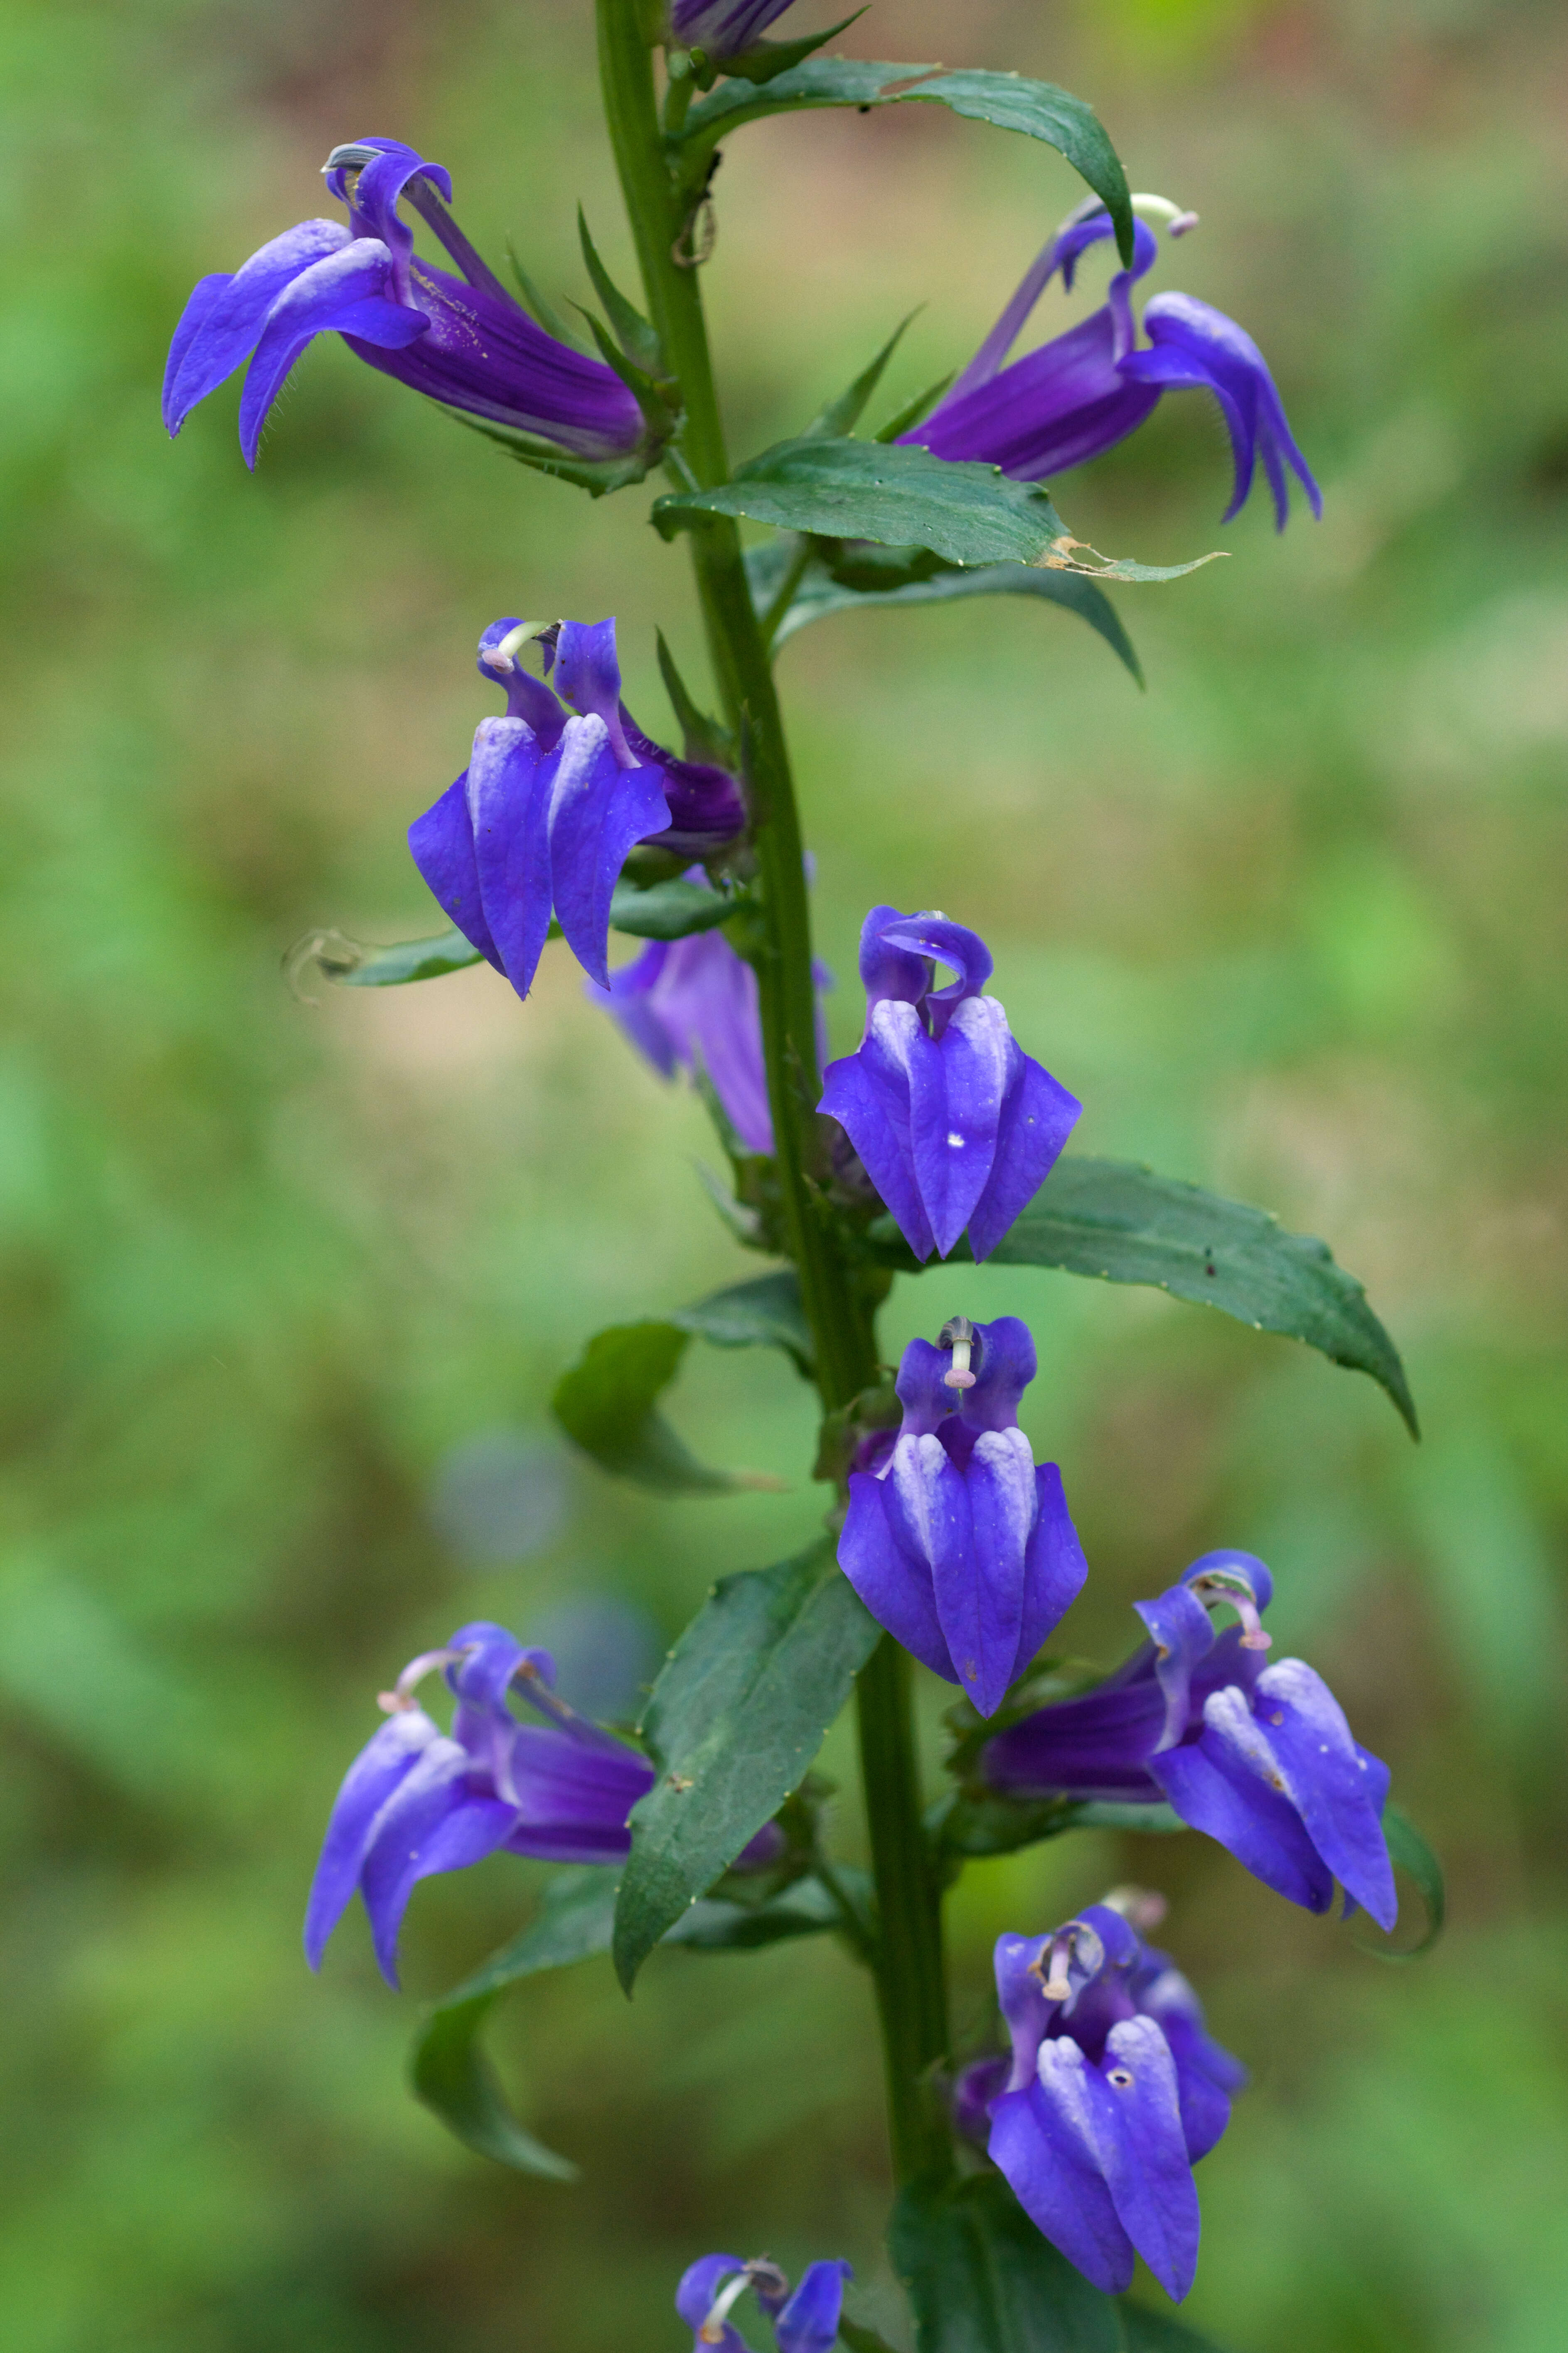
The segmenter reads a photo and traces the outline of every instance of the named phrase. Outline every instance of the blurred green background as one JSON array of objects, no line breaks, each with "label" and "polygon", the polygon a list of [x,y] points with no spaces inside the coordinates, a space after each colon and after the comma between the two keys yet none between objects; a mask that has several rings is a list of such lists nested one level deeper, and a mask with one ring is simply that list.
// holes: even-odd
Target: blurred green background
[{"label": "blurred green background", "polygon": [[[714,1574],[782,1556],[819,1515],[806,1393],[780,1361],[692,1356],[676,1418],[709,1458],[784,1473],[786,1496],[668,1505],[564,1458],[545,1400],[554,1376],[599,1325],[750,1271],[705,1204],[693,1163],[714,1155],[698,1104],[636,1066],[555,950],[525,1011],[489,972],[303,1005],[280,958],[318,923],[388,940],[439,926],[402,839],[493,704],[472,669],[478,630],[499,613],[620,617],[632,702],[666,728],[651,628],[661,619],[692,672],[701,659],[679,553],[643,528],[645,493],[593,504],[516,468],[340,346],[300,368],[247,477],[232,389],[169,445],[157,420],[163,351],[191,282],[325,208],[316,174],[329,145],[374,132],[406,138],[449,165],[470,234],[498,258],[509,235],[558,295],[583,293],[572,206],[585,201],[607,252],[627,252],[596,121],[588,0],[8,0],[1,11],[5,1038],[0,1054],[5,2339],[22,2353],[672,2353],[685,2341],[668,2305],[694,2254],[719,2246],[858,2265],[871,2311],[898,2334],[878,2239],[887,2191],[867,1989],[827,1946],[727,1960],[674,1954],[650,1968],[629,2009],[606,1963],[525,1989],[494,2035],[530,2123],[585,2168],[574,2190],[534,2185],[467,2155],[407,2096],[401,2081],[417,2006],[512,1931],[531,1898],[526,1868],[499,1860],[419,1891],[405,1947],[407,1995],[376,1978],[356,1914],[318,1983],[299,1953],[299,1915],[321,1822],[400,1662],[457,1621],[492,1613],[532,1633],[614,1596],[630,1677],[689,1617]],[[1028,1426],[1059,1461],[1094,1568],[1068,1645],[1110,1662],[1135,1630],[1127,1605],[1218,1543],[1260,1551],[1281,1597],[1271,1623],[1331,1681],[1447,1862],[1454,1923],[1433,1957],[1405,1969],[1288,1907],[1196,1839],[1064,1842],[975,1868],[953,1905],[958,2011],[978,2036],[1001,1926],[1035,1930],[1128,1877],[1172,1898],[1167,1938],[1255,2073],[1200,2180],[1206,2226],[1192,2317],[1241,2353],[1555,2353],[1568,2285],[1563,1535],[1566,1519],[1563,860],[1568,670],[1565,175],[1552,106],[1568,71],[1561,16],[1493,0],[884,0],[849,38],[865,55],[1016,66],[1099,105],[1136,185],[1197,207],[1202,231],[1161,264],[1255,332],[1329,505],[1279,540],[1255,499],[1221,531],[1229,463],[1215,416],[1192,396],[1058,492],[1071,527],[1103,549],[1170,563],[1218,544],[1229,561],[1165,589],[1121,590],[1146,697],[1068,616],[996,604],[823,625],[783,655],[837,1039],[852,1040],[860,913],[874,899],[941,905],[986,934],[1015,1029],[1086,1102],[1078,1140],[1267,1204],[1324,1235],[1404,1345],[1427,1428],[1417,1451],[1371,1382],[1173,1303],[1045,1274],[940,1272],[895,1294],[889,1345],[961,1306],[1034,1323],[1043,1370]],[[963,358],[1079,188],[1065,165],[922,107],[748,131],[721,176],[722,234],[707,276],[735,445],[794,429],[920,301],[888,405]]]}]

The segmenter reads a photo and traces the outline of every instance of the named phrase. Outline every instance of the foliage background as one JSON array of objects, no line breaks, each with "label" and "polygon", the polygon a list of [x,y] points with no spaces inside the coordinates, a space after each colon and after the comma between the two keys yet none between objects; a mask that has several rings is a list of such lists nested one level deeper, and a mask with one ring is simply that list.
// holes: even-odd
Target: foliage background
[{"label": "foliage background", "polygon": [[[514,2000],[497,2036],[530,2120],[585,2168],[576,2190],[532,2185],[468,2157],[406,2098],[399,2077],[416,2010],[379,1986],[356,1918],[318,1984],[299,1957],[297,1921],[314,1842],[374,1694],[412,1651],[476,1613],[570,1637],[563,1609],[620,1595],[645,1614],[617,1620],[624,1681],[646,1672],[716,1573],[780,1556],[822,1505],[803,1478],[806,1394],[778,1361],[693,1356],[678,1409],[710,1458],[787,1473],[791,1493],[734,1502],[646,1503],[563,1460],[545,1415],[550,1382],[584,1338],[618,1312],[657,1312],[744,1271],[690,1169],[707,1137],[689,1097],[668,1092],[583,1003],[563,954],[525,1013],[487,971],[385,996],[299,1004],[279,980],[281,952],[309,926],[386,939],[436,926],[401,837],[491,704],[470,666],[494,615],[616,608],[636,707],[666,719],[650,656],[661,617],[699,665],[680,555],[642,530],[639,493],[592,506],[524,474],[340,347],[300,368],[252,481],[235,448],[232,393],[163,439],[154,410],[162,353],[188,285],[320,208],[316,171],[330,143],[371,131],[406,136],[454,169],[463,220],[497,256],[510,232],[539,276],[581,293],[570,206],[580,195],[616,257],[625,250],[595,121],[586,0],[142,0],[0,10],[6,331],[0,343],[5,791],[0,1210],[6,2123],[0,2155],[7,2337],[29,2353],[554,2353],[681,2342],[669,2295],[699,2251],[850,2253],[870,2284],[886,2189],[868,1992],[825,1947],[727,1961],[673,1956],[626,2008],[597,1964]],[[1223,1540],[1260,1550],[1284,1588],[1273,1623],[1324,1671],[1446,1856],[1455,1923],[1429,1961],[1395,1969],[1197,1841],[1084,1841],[974,1869],[953,1908],[960,2010],[978,2033],[988,1951],[1122,1878],[1154,1880],[1173,1897],[1169,1939],[1256,2074],[1226,2140],[1203,2169],[1205,2250],[1191,2316],[1236,2347],[1275,2353],[1544,2353],[1559,2342],[1567,2253],[1563,1530],[1568,1514],[1563,1214],[1568,448],[1562,149],[1551,120],[1568,59],[1546,7],[1484,0],[888,0],[850,37],[867,54],[1016,66],[1079,88],[1100,107],[1135,185],[1176,195],[1205,217],[1160,275],[1232,311],[1257,333],[1330,501],[1276,542],[1257,501],[1217,532],[1228,476],[1215,418],[1173,399],[1128,448],[1059,492],[1069,523],[1097,544],[1169,562],[1217,543],[1233,559],[1171,589],[1120,592],[1150,675],[1142,698],[1086,630],[1050,610],[963,607],[824,625],[784,656],[837,1034],[854,1030],[853,942],[872,898],[937,902],[991,938],[1016,1028],[1089,1108],[1078,1140],[1258,1199],[1331,1240],[1405,1346],[1428,1438],[1418,1452],[1371,1384],[1159,1297],[1045,1274],[934,1275],[893,1301],[896,1343],[961,1305],[1034,1321],[1043,1353],[1031,1430],[1061,1461],[1095,1572],[1071,1647],[1110,1661],[1133,1630],[1125,1604]],[[757,127],[722,173],[723,232],[708,278],[737,446],[760,446],[809,414],[925,298],[893,392],[903,396],[972,345],[1058,215],[1077,199],[1066,167],[929,109]],[[421,1891],[405,1943],[411,1994],[461,1974],[521,1916],[527,1873],[503,1862]]]}]

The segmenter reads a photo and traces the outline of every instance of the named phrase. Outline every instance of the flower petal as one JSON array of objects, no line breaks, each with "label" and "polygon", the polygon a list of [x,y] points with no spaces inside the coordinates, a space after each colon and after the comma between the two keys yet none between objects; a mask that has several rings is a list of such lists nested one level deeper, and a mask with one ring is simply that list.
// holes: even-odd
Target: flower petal
[{"label": "flower petal", "polygon": [[845,2283],[853,2277],[852,2266],[844,2261],[817,2261],[809,2266],[773,2324],[778,2353],[830,2353],[837,2338]]},{"label": "flower petal", "polygon": [[505,968],[484,915],[468,792],[468,773],[466,769],[435,805],[408,828],[409,850],[421,875],[447,916],[498,971]]},{"label": "flower petal", "polygon": [[1199,1737],[1149,1757],[1149,1767],[1182,1819],[1222,1844],[1256,1876],[1288,1899],[1313,1912],[1326,1912],[1333,1898],[1333,1875],[1311,1840],[1242,1690],[1230,1685],[1208,1695]]},{"label": "flower petal", "polygon": [[1170,1749],[1186,1736],[1193,1713],[1192,1682],[1194,1670],[1215,1647],[1215,1636],[1210,1613],[1184,1580],[1152,1600],[1132,1604],[1154,1644],[1154,1672],[1165,1702],[1165,1719],[1159,1746]]},{"label": "flower petal", "polygon": [[389,1985],[398,1986],[395,1954],[400,1927],[414,1887],[424,1877],[460,1868],[483,1859],[503,1843],[516,1820],[516,1810],[475,1783],[471,1757],[458,1743],[439,1738],[432,1743],[377,1817],[369,1837],[361,1880],[362,1894],[371,1922],[377,1961]]},{"label": "flower petal", "polygon": [[1286,1658],[1267,1668],[1258,1680],[1253,1701],[1254,1721],[1260,1721],[1313,1844],[1334,1876],[1385,1932],[1393,1930],[1397,1915],[1397,1897],[1381,1814],[1389,1782],[1386,1768],[1355,1744],[1342,1712],[1324,1681],[1302,1661]]},{"label": "flower petal", "polygon": [[549,932],[552,879],[548,831],[550,793],[557,754],[545,753],[533,731],[521,719],[492,718],[481,722],[475,737],[466,786],[481,903],[500,965],[521,997],[527,997]]},{"label": "flower petal", "polygon": [[988,1182],[969,1219],[969,1240],[975,1261],[984,1261],[1040,1188],[1082,1112],[1080,1102],[1013,1041],[1011,1065]]},{"label": "flower petal", "polygon": [[[702,2327],[723,2284],[746,2268],[741,2259],[719,2253],[701,2258],[688,2268],[679,2284],[675,2299],[678,2316],[696,2333]],[[748,2353],[743,2340],[727,2319],[718,2346],[699,2344],[696,2353]]]},{"label": "flower petal", "polygon": [[1163,1785],[1152,1778],[1150,1762],[1162,1725],[1165,1708],[1157,1686],[1151,1678],[1105,1685],[1079,1698],[1048,1705],[998,1735],[984,1746],[984,1776],[992,1787],[1020,1796],[1042,1797],[1055,1793],[1157,1803]]},{"label": "flower petal", "polygon": [[247,465],[253,467],[264,421],[295,362],[316,334],[335,330],[353,333],[359,340],[398,348],[426,332],[428,319],[384,298],[391,264],[385,247],[377,239],[358,239],[310,265],[280,290],[268,313],[247,373],[239,412],[239,433]]},{"label": "flower petal", "polygon": [[1179,292],[1168,292],[1148,303],[1143,324],[1154,349],[1123,359],[1121,372],[1131,380],[1163,385],[1192,385],[1211,391],[1219,402],[1231,435],[1236,462],[1236,488],[1226,522],[1240,509],[1251,487],[1255,453],[1261,448],[1274,497],[1277,528],[1283,529],[1289,512],[1283,469],[1288,464],[1301,484],[1315,515],[1321,515],[1321,493],[1292,435],[1274,380],[1256,343],[1237,323],[1206,303]]},{"label": "flower petal", "polygon": [[1097,2141],[1093,2085],[1110,2097],[1072,2039],[1060,2036],[1042,2044],[1039,2056],[1041,2080],[994,2101],[988,2151],[1037,2228],[1097,2287],[1108,2295],[1122,2292],[1131,2282],[1135,2260],[1133,2242],[1119,2215],[1105,2177]]},{"label": "flower petal", "polygon": [[967,1696],[981,1715],[990,1716],[1000,1704],[1016,1672],[1023,1628],[1028,1546],[1035,1531],[1037,1496],[1032,1448],[1023,1431],[1016,1427],[981,1432],[962,1477],[969,1510],[968,1546],[951,1567],[939,1558],[933,1578],[939,1615]]},{"label": "flower petal", "polygon": [[916,1178],[940,1254],[947,1257],[964,1230],[991,1176],[1009,1065],[1010,1035],[1003,1008],[993,999],[972,997],[956,1006],[944,1034],[937,1040],[922,1040],[910,1060],[910,1139]]},{"label": "flower petal", "polygon": [[377,1816],[432,1743],[442,1737],[436,1724],[418,1708],[400,1709],[383,1724],[349,1768],[333,1804],[308,1903],[304,1932],[305,1952],[311,1969],[319,1968],[324,1948],[357,1886],[367,1844]]},{"label": "flower petal", "polygon": [[173,339],[163,387],[163,419],[171,434],[177,434],[189,411],[220,385],[255,347],[276,300],[300,275],[351,243],[351,231],[341,222],[317,218],[298,224],[261,248],[236,274],[203,278],[192,294]]},{"label": "flower petal", "polygon": [[1169,1967],[1137,1992],[1138,2009],[1159,2023],[1175,2066],[1182,2124],[1189,2162],[1195,2164],[1215,2146],[1228,2126],[1232,2093],[1246,2084],[1247,2070],[1205,2032],[1201,2007],[1184,1976]]},{"label": "flower petal", "polygon": [[658,769],[648,766],[622,767],[604,720],[593,715],[567,722],[557,755],[549,807],[550,871],[555,911],[567,941],[585,970],[602,987],[608,986],[607,943],[611,896],[629,850],[668,824],[668,811]]},{"label": "flower petal", "polygon": [[1037,1514],[1026,1554],[1024,1592],[1017,1648],[1010,1680],[1021,1676],[1082,1588],[1087,1577],[1087,1561],[1066,1503],[1060,1471],[1054,1463],[1035,1467]]},{"label": "flower petal", "polygon": [[[858,1472],[850,1475],[848,1509],[837,1550],[839,1566],[870,1614],[910,1653],[948,1681],[956,1680],[937,1609],[929,1559],[900,1539],[889,1504],[889,1481]],[[917,1459],[904,1475],[912,1483],[926,1477]],[[912,1448],[929,1443],[942,1452],[939,1440],[900,1441]],[[896,1520],[900,1531],[908,1523],[908,1505]]]},{"label": "flower petal", "polygon": [[[1119,2218],[1149,2268],[1173,2298],[1179,2301],[1190,2291],[1195,2271],[1200,2231],[1199,2207],[1181,2117],[1175,2065],[1162,2030],[1152,2017],[1137,2017],[1111,2027],[1098,2078],[1115,2104],[1115,2127],[1105,2129],[1100,2142],[1107,2177]],[[1110,2119],[1101,2108],[1102,2122],[1109,2127]]]},{"label": "flower petal", "polygon": [[910,1136],[910,1061],[922,1050],[935,1052],[910,1002],[884,998],[872,1005],[862,1049],[829,1066],[818,1110],[840,1122],[872,1182],[915,1255],[924,1261],[937,1247],[916,1176]]},{"label": "flower petal", "polygon": [[612,617],[595,625],[563,622],[551,679],[556,691],[579,714],[596,717],[604,723],[621,765],[630,766],[635,759],[623,729],[620,707],[622,680],[616,641],[616,620]]}]

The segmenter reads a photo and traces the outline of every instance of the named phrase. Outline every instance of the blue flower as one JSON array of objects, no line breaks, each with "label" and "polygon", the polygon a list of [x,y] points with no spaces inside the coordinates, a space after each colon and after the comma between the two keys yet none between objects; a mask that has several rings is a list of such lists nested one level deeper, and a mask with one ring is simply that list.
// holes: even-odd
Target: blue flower
[{"label": "blue flower", "polygon": [[683,2275],[675,2296],[678,2315],[692,2330],[695,2353],[747,2353],[746,2344],[728,2316],[749,2286],[770,2321],[778,2353],[830,2353],[837,2337],[845,2283],[854,2276],[851,2266],[844,2261],[818,2261],[808,2267],[792,2295],[785,2274],[765,2257],[746,2262],[720,2253],[698,2260]]},{"label": "blue flower", "polygon": [[[608,988],[607,944],[611,896],[629,850],[644,842],[679,857],[716,855],[737,839],[746,825],[745,801],[737,779],[720,769],[679,759],[643,735],[623,708],[613,618],[593,626],[565,622],[543,631],[505,617],[483,632],[478,659],[480,675],[507,688],[508,715],[480,722],[468,767],[409,830],[410,849],[422,875],[451,920],[524,997],[530,989],[553,913],[579,961],[601,987]],[[529,639],[537,639],[557,692],[522,668],[519,656]]]},{"label": "blue flower", "polygon": [[[174,333],[165,374],[163,411],[169,432],[176,435],[189,412],[251,355],[239,413],[240,439],[247,464],[253,467],[266,419],[297,359],[317,334],[337,331],[358,357],[440,403],[504,427],[538,435],[590,462],[628,456],[646,443],[644,418],[635,397],[612,368],[574,350],[538,326],[480,259],[447,212],[450,175],[398,142],[373,138],[334,151],[325,173],[329,192],[349,208],[347,224],[319,218],[300,223],[263,247],[237,273],[210,275],[197,283]],[[458,265],[460,279],[421,260],[397,206],[405,194]]]},{"label": "blue flower", "polygon": [[[370,1918],[377,1960],[387,1981],[396,1986],[396,1943],[412,1889],[422,1878],[474,1863],[498,1850],[566,1863],[616,1863],[629,1853],[628,1812],[657,1778],[647,1760],[553,1697],[554,1665],[546,1651],[525,1649],[498,1624],[477,1620],[458,1630],[444,1649],[414,1659],[381,1703],[390,1717],[351,1766],[333,1806],[307,1909],[304,1949],[313,1968],[357,1888]],[[412,1697],[420,1678],[439,1668],[458,1704],[447,1736]],[[542,1725],[520,1724],[507,1703],[514,1684],[545,1720]]]},{"label": "blue flower", "polygon": [[1037,1465],[1016,1413],[1020,1397],[1037,1369],[1033,1340],[1020,1319],[1005,1317],[975,1325],[960,1317],[944,1329],[942,1347],[916,1339],[905,1350],[896,1386],[903,1409],[902,1427],[878,1471],[850,1472],[848,1510],[838,1545],[838,1563],[870,1612],[913,1655],[963,1689],[981,1715],[990,1715],[1081,1589],[1087,1569],[1056,1464]]},{"label": "blue flower", "polygon": [[[1258,1622],[1273,1594],[1269,1571],[1250,1554],[1221,1550],[1203,1556],[1158,1599],[1135,1605],[1152,1638],[1097,1690],[1029,1715],[986,1745],[982,1769],[991,1787],[1020,1798],[1058,1793],[1151,1803],[1165,1798],[1184,1821],[1225,1845],[1252,1873],[1289,1900],[1319,1914],[1330,1908],[1336,1879],[1344,1890],[1347,1912],[1362,1905],[1386,1932],[1395,1924],[1397,1901],[1381,1817],[1389,1784],[1388,1767],[1354,1741],[1342,1709],[1318,1673],[1299,1659],[1263,1664],[1271,1640]],[[1216,1636],[1209,1613],[1224,1604],[1235,1608],[1241,1623]]]},{"label": "blue flower", "polygon": [[[866,1029],[859,1050],[829,1067],[819,1109],[839,1122],[910,1248],[920,1259],[949,1254],[966,1228],[976,1261],[989,1254],[1043,1182],[1081,1112],[1079,1102],[1016,1044],[1000,1002],[980,993],[994,965],[980,936],[934,912],[909,914],[880,905],[868,914],[861,934],[859,967],[868,999]],[[940,989],[934,985],[937,961],[953,969],[958,978]]]},{"label": "blue flower", "polygon": [[1151,1925],[1163,1913],[1161,1901],[1130,1894],[1094,1906],[1044,1937],[1003,1935],[994,1956],[998,1999],[1013,2043],[1005,2085],[989,2102],[988,2153],[1037,2226],[1099,2289],[1116,2294],[1129,2286],[1138,2253],[1173,2299],[1184,2297],[1194,2275],[1201,2220],[1191,2168],[1219,2140],[1228,2123],[1231,2095],[1247,2080],[1241,2065],[1206,2034],[1198,2000],[1166,1955],[1147,1947],[1120,1904]]},{"label": "blue flower", "polygon": [[706,1074],[739,1141],[752,1154],[772,1155],[773,1148],[755,973],[716,929],[673,942],[652,942],[636,960],[612,973],[605,988],[588,982],[584,992],[613,1017],[625,1036],[667,1079],[679,1067]]},{"label": "blue flower", "polygon": [[721,61],[748,49],[787,8],[794,0],[669,0],[669,37],[689,48],[700,48],[714,61]]},{"label": "blue flower", "polygon": [[[1113,275],[1105,305],[1078,325],[1008,365],[1006,358],[1046,286],[1059,269],[1068,291],[1085,248],[1114,233],[1104,206],[1092,197],[1069,218],[1039,256],[974,358],[928,418],[900,438],[949,460],[986,460],[1018,480],[1039,480],[1083,463],[1115,446],[1142,424],[1168,389],[1207,390],[1219,405],[1232,444],[1236,479],[1226,522],[1246,503],[1260,458],[1272,492],[1278,528],[1284,529],[1289,505],[1286,468],[1296,473],[1315,514],[1322,510],[1320,491],[1292,435],[1270,373],[1254,341],[1236,322],[1200,300],[1174,291],[1157,296],[1143,311],[1146,348],[1139,348],[1130,290],[1157,259],[1157,238],[1143,219],[1136,220],[1134,265]],[[1195,224],[1162,198],[1133,199],[1163,218],[1174,237]]]}]

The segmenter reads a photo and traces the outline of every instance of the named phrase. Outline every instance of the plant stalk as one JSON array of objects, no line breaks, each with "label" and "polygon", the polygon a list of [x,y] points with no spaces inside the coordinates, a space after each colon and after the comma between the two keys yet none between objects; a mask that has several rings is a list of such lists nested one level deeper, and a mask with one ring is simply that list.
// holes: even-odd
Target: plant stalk
[{"label": "plant stalk", "polygon": [[[689,533],[710,656],[728,723],[747,747],[764,934],[755,957],[776,1163],[787,1234],[814,1341],[818,1385],[827,1410],[845,1406],[879,1378],[872,1316],[842,1261],[813,1182],[822,1162],[816,1108],[820,1094],[809,913],[799,820],[784,733],[764,636],[752,604],[736,524],[715,516]],[[894,2168],[900,2183],[951,2167],[951,2141],[925,2079],[947,2048],[939,1896],[923,1832],[909,1658],[886,1636],[858,1679],[859,1736],[879,1919],[873,1961],[885,2051]],[[651,316],[684,403],[683,462],[700,487],[722,483],[730,475],[696,266],[689,265],[690,195],[676,186],[660,127],[647,0],[596,0],[599,64],[606,119]]]}]

